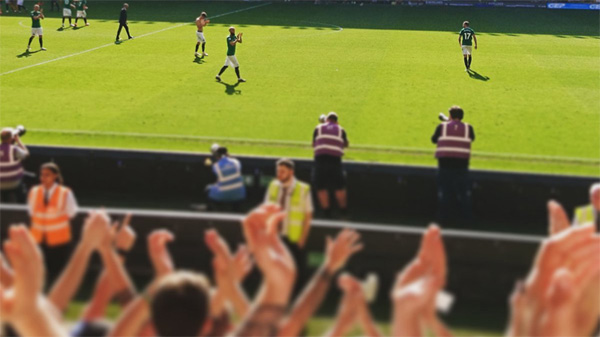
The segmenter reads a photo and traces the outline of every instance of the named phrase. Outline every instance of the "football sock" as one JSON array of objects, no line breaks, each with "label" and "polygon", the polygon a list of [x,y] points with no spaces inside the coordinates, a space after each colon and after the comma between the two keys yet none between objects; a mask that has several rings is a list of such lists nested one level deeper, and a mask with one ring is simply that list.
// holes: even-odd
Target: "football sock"
[{"label": "football sock", "polygon": [[84,23],[87,24],[87,18],[84,18]]},{"label": "football sock", "polygon": [[195,52],[198,52],[199,44],[196,44],[195,47]]},{"label": "football sock", "polygon": [[223,66],[220,71],[218,75],[220,76],[227,68],[229,66]]},{"label": "football sock", "polygon": [[468,60],[468,67],[470,68],[471,63],[472,59],[472,56],[469,55]]},{"label": "football sock", "polygon": [[469,67],[468,62],[468,61],[467,57],[464,57],[464,61],[465,67],[469,68],[467,67]]},{"label": "football sock", "polygon": [[40,35],[39,40],[40,48],[43,48],[43,41],[41,36]]},{"label": "football sock", "polygon": [[240,78],[240,76],[239,67],[236,67],[235,70],[237,77]]},{"label": "football sock", "polygon": [[62,19],[62,23],[64,26],[65,21],[65,17],[63,17]]},{"label": "football sock", "polygon": [[72,22],[72,20],[70,16],[69,18],[69,24],[73,23]]},{"label": "football sock", "polygon": [[205,43],[202,43],[202,51],[204,54],[205,48]]},{"label": "football sock", "polygon": [[28,43],[28,48],[29,48],[34,37],[35,36],[31,36]]}]

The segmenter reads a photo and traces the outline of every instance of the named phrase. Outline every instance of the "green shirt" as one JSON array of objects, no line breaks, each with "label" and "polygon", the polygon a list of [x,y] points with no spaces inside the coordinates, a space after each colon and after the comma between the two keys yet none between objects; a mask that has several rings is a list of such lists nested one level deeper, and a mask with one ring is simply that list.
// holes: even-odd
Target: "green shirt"
[{"label": "green shirt", "polygon": [[228,46],[227,54],[228,56],[232,56],[235,55],[236,45],[235,43],[233,46],[229,43],[237,41],[237,37],[234,35],[229,35],[227,38],[227,48]]},{"label": "green shirt", "polygon": [[34,17],[41,15],[41,12],[39,11],[33,11],[31,12],[32,24],[32,28],[41,28],[40,18],[34,19]]},{"label": "green shirt", "polygon": [[77,3],[77,10],[80,11],[84,10],[84,6],[87,4],[87,0],[79,0]]},{"label": "green shirt", "polygon": [[471,46],[472,44],[473,37],[475,34],[475,33],[471,28],[467,27],[468,28],[463,28],[459,33],[459,34],[462,38],[462,45],[464,45]]}]

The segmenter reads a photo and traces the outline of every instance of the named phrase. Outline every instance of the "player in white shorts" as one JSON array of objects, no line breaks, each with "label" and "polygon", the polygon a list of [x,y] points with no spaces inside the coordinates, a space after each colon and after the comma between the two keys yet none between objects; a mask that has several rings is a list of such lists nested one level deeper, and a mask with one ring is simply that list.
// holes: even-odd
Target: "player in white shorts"
[{"label": "player in white shorts", "polygon": [[[205,48],[206,40],[204,36],[203,31],[204,27],[210,23],[210,19],[207,19],[207,15],[206,12],[202,12],[200,16],[196,18],[195,22],[197,27],[197,33],[196,31],[197,38],[197,42],[195,48],[195,55],[196,57],[203,56],[209,56],[207,55],[209,54],[205,53]],[[198,52],[198,49],[201,43],[202,47],[202,53],[201,56]]]},{"label": "player in white shorts", "polygon": [[27,52],[30,52],[30,46],[35,36],[39,36],[40,49],[43,51],[47,50],[43,46],[43,32],[40,20],[44,18],[44,14],[40,11],[40,7],[37,3],[35,6],[34,4],[34,9],[31,13],[32,25],[32,34],[30,38],[28,43]]},{"label": "player in white shorts", "polygon": [[89,26],[89,24],[87,21],[87,15],[86,10],[88,9],[87,4],[87,0],[75,0],[76,5],[77,9],[77,15],[75,21],[74,27],[77,27],[78,19],[81,18],[85,21],[85,26]]},{"label": "player in white shorts", "polygon": [[17,0],[18,12],[21,13],[21,10],[26,10],[25,6],[24,5],[24,0]]},{"label": "player in white shorts", "polygon": [[72,12],[71,8],[75,9],[75,5],[72,2],[72,0],[63,0],[63,9],[62,24],[61,28],[64,28],[65,20],[67,17],[69,21],[69,26],[74,27],[72,23]]},{"label": "player in white shorts", "polygon": [[246,79],[241,78],[239,70],[239,64],[235,55],[236,47],[237,43],[242,43],[242,39],[243,33],[239,33],[236,37],[234,27],[230,27],[229,30],[230,35],[227,38],[227,55],[224,66],[221,69],[216,78],[217,81],[221,81],[221,76],[224,71],[231,65],[235,70],[236,74],[238,78],[238,82],[246,82]]}]

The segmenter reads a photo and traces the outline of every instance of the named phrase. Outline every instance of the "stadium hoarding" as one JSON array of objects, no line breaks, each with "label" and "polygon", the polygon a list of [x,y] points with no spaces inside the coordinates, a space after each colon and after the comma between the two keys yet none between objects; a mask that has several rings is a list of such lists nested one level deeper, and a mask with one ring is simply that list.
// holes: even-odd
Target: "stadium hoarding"
[{"label": "stadium hoarding", "polygon": [[548,2],[547,4],[547,8],[550,9],[556,9],[577,10],[600,10],[600,4],[581,3],[559,2]]},{"label": "stadium hoarding", "polygon": [[[210,168],[203,163],[210,155],[206,153],[174,152],[35,146],[30,146],[31,157],[24,163],[27,171],[36,172],[41,164],[48,161],[57,162],[61,167],[68,185],[73,188],[81,204],[97,205],[185,210],[191,209],[191,205],[205,202],[204,187],[216,180]],[[473,187],[473,209],[477,219],[476,223],[462,228],[478,228],[481,224],[487,230],[535,234],[546,232],[546,202],[552,198],[559,200],[569,210],[587,203],[589,186],[598,178],[472,170],[471,175]],[[365,221],[395,224],[399,222],[422,226],[435,219],[437,203],[436,184],[437,168],[431,167],[354,162],[348,161],[345,165],[346,176],[353,221]],[[262,202],[267,185],[274,176],[275,162],[278,158],[271,157],[241,156],[231,153],[242,162],[242,170],[248,194],[243,209],[247,210]],[[313,161],[306,159],[294,159],[296,163],[296,177],[309,183],[312,179]],[[29,184],[35,183],[35,179],[30,179]],[[98,179],[88,179],[91,175]]]}]

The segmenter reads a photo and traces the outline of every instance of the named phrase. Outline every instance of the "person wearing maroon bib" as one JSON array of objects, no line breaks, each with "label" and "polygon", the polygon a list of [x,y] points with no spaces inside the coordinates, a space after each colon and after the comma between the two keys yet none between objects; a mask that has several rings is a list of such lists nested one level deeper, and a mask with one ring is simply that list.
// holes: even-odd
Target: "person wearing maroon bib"
[{"label": "person wearing maroon bib", "polygon": [[438,161],[438,174],[437,178],[438,188],[439,212],[439,221],[443,224],[452,219],[454,201],[458,202],[460,216],[462,221],[470,221],[472,216],[471,213],[471,195],[469,173],[469,162],[471,154],[471,145],[475,138],[474,130],[472,126],[466,123],[462,122],[464,115],[463,109],[458,106],[453,106],[449,108],[450,120],[443,122],[437,126],[434,134],[431,139],[434,144],[437,144],[435,155]]}]

